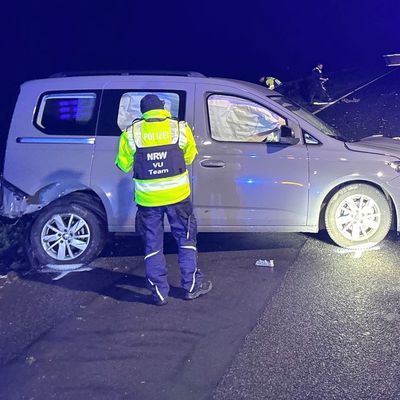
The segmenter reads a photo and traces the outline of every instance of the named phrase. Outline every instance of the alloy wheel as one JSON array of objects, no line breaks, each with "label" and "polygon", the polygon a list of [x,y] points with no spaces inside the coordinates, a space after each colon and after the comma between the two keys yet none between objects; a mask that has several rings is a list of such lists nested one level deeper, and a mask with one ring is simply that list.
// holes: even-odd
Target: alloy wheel
[{"label": "alloy wheel", "polygon": [[41,243],[44,250],[49,256],[58,261],[69,261],[75,259],[85,252],[90,242],[91,234],[88,224],[82,217],[73,213],[66,213],[64,214],[56,214],[52,216],[44,226],[41,233]]},{"label": "alloy wheel", "polygon": [[370,197],[365,195],[357,194],[345,198],[340,204],[336,211],[335,220],[337,228],[344,237],[356,242],[363,241],[371,237],[378,230],[381,223],[381,212],[376,202]]}]

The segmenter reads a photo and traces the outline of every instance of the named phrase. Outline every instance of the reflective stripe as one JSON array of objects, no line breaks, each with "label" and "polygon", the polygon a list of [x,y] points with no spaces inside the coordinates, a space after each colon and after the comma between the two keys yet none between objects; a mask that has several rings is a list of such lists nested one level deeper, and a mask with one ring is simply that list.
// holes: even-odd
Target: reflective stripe
[{"label": "reflective stripe", "polygon": [[150,284],[155,287],[156,293],[159,297],[162,302],[164,299],[164,298],[161,294],[157,286],[158,285],[156,285],[148,278],[147,278]]},{"label": "reflective stripe", "polygon": [[177,143],[179,137],[179,133],[178,126],[177,122],[173,120],[171,120],[170,123],[172,140],[171,142],[172,144]]},{"label": "reflective stripe", "polygon": [[129,126],[127,130],[127,135],[129,144],[132,150],[135,151],[136,149],[136,147],[133,135],[133,126]]},{"label": "reflective stripe", "polygon": [[186,171],[182,174],[177,176],[170,179],[166,178],[158,181],[145,181],[135,180],[135,186],[136,190],[143,192],[153,192],[157,191],[170,189],[189,184],[189,179],[188,172]]},{"label": "reflective stripe", "polygon": [[187,143],[186,130],[186,125],[184,121],[180,121],[179,124],[179,133],[180,131],[179,138],[179,146],[182,150],[186,145]]},{"label": "reflective stripe", "polygon": [[135,200],[137,204],[150,207],[151,206],[153,207],[166,205],[173,204],[177,203],[189,197],[190,195],[190,188],[189,184],[177,187],[171,188],[167,190],[162,190],[154,192],[142,192],[138,190],[135,190]]},{"label": "reflective stripe", "polygon": [[190,292],[192,292],[195,286],[196,277],[197,267],[194,271],[193,276],[192,285],[189,291]]},{"label": "reflective stripe", "polygon": [[161,300],[162,302],[164,299],[164,298],[159,291],[158,287],[157,286],[156,284],[155,286],[156,292],[159,297]]},{"label": "reflective stripe", "polygon": [[190,249],[197,251],[197,248],[194,246],[180,246],[181,248]]},{"label": "reflective stripe", "polygon": [[133,124],[134,131],[133,133],[136,145],[138,146],[136,147],[143,147],[141,131],[142,131],[142,127],[143,121],[139,121],[139,122]]},{"label": "reflective stripe", "polygon": [[144,259],[145,260],[148,258],[157,254],[161,251],[159,249],[158,251],[151,253],[145,256]]}]

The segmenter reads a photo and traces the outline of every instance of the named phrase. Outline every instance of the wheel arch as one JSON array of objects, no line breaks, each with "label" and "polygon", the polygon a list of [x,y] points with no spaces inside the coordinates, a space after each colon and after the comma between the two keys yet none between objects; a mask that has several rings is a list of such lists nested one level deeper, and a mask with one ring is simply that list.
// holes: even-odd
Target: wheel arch
[{"label": "wheel arch", "polygon": [[71,192],[68,194],[51,202],[50,204],[55,204],[56,202],[60,204],[65,203],[77,203],[88,208],[88,209],[92,211],[102,219],[105,224],[107,220],[106,211],[100,197],[93,191],[89,189],[79,190]]},{"label": "wheel arch", "polygon": [[40,204],[37,211],[32,214],[33,220],[39,215],[40,211],[44,210],[48,207],[65,203],[77,203],[87,208],[93,212],[100,217],[105,227],[108,232],[107,223],[107,214],[105,208],[101,199],[94,191],[86,187],[79,187],[78,190],[72,190],[68,192],[59,193],[58,196],[54,196],[54,192],[50,192],[53,196],[48,196]]}]

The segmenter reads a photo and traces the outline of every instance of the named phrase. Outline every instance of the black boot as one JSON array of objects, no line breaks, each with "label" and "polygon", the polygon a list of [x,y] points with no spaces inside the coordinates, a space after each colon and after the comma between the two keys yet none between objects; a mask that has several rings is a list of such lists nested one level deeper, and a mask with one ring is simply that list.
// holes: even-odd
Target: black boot
[{"label": "black boot", "polygon": [[191,300],[195,299],[200,296],[206,294],[211,291],[212,287],[212,282],[210,281],[206,281],[208,282],[203,282],[202,285],[195,289],[191,292],[187,291],[185,294],[185,299],[187,300]]}]

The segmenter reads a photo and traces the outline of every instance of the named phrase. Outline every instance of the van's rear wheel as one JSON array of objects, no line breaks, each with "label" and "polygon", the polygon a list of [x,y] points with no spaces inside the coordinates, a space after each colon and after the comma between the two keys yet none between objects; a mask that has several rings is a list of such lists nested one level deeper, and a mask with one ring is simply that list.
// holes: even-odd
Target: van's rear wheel
[{"label": "van's rear wheel", "polygon": [[329,202],[326,210],[325,219],[327,230],[332,240],[342,247],[356,249],[368,248],[377,244],[383,240],[389,232],[391,224],[391,211],[388,202],[382,192],[371,186],[364,184],[353,184],[345,187],[340,190],[333,196]]},{"label": "van's rear wheel", "polygon": [[38,216],[34,221],[31,228],[30,236],[31,250],[40,264],[73,264],[88,263],[98,256],[104,246],[105,240],[105,233],[103,223],[100,217],[89,209],[78,203],[64,204],[48,205]]}]

